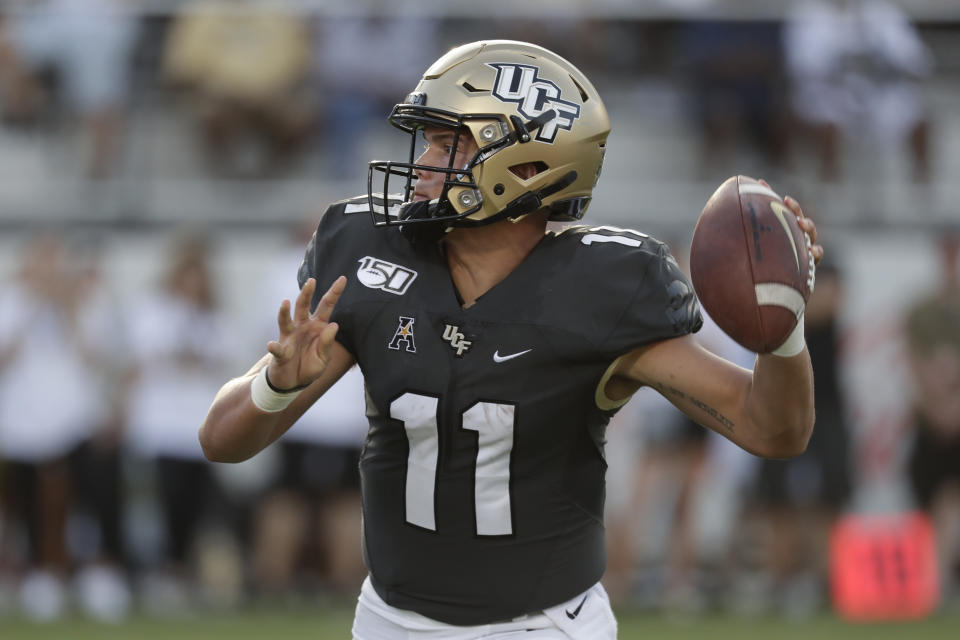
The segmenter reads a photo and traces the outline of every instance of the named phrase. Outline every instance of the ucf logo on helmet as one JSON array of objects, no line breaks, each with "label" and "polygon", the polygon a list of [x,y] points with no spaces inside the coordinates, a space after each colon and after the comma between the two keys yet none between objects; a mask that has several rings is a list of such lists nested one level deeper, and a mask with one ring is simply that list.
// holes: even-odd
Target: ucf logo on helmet
[{"label": "ucf logo on helmet", "polygon": [[539,77],[539,67],[513,63],[487,63],[497,71],[492,95],[503,102],[516,103],[518,112],[526,118],[531,119],[550,109],[554,109],[558,116],[540,128],[533,138],[539,141],[553,144],[559,129],[570,130],[574,121],[580,117],[581,108],[579,104],[562,99],[560,87],[552,81]]}]

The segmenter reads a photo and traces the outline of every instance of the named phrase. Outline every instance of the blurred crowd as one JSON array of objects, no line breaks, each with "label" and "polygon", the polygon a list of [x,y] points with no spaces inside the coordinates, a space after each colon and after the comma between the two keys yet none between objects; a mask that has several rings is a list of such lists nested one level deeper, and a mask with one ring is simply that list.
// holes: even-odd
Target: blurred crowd
[{"label": "blurred crowd", "polygon": [[[345,594],[355,591],[364,573],[359,551],[358,454],[366,427],[361,376],[354,370],[317,404],[276,447],[246,466],[213,465],[205,460],[197,438],[198,427],[220,385],[235,374],[237,344],[264,344],[275,335],[274,311],[250,334],[241,332],[224,309],[211,262],[215,253],[208,239],[186,231],[170,239],[167,258],[152,287],[119,301],[104,276],[95,251],[49,233],[36,236],[23,249],[19,268],[0,290],[0,575],[1,602],[39,620],[56,617],[75,605],[94,617],[111,620],[128,614],[136,593],[145,609],[158,615],[185,612],[197,601],[211,606],[238,605],[246,595],[283,598],[305,590]],[[243,282],[251,303],[267,309],[296,294],[296,274],[306,241],[303,228],[292,234],[291,248],[260,275],[261,292]]]},{"label": "blurred crowd", "polygon": [[[72,166],[91,178],[129,175],[130,116],[157,110],[189,124],[200,169],[214,177],[264,178],[310,171],[303,158],[320,156],[321,175],[333,179],[355,176],[365,160],[362,143],[373,121],[382,122],[391,105],[410,90],[427,64],[453,45],[473,38],[478,25],[467,16],[409,14],[383,7],[378,11],[331,14],[293,10],[290,5],[240,0],[185,0],[167,12],[141,12],[128,0],[33,0],[0,12],[0,114],[6,126],[23,131],[45,131],[74,140]],[[701,170],[711,177],[728,174],[729,164],[743,165],[742,151],[747,148],[769,174],[810,160],[824,181],[841,181],[857,173],[843,161],[849,146],[867,147],[865,157],[903,147],[915,180],[928,181],[931,173],[931,117],[923,87],[934,69],[931,51],[897,4],[883,0],[806,0],[785,5],[778,19],[696,20],[693,13],[647,20],[591,19],[577,14],[551,18],[506,15],[484,21],[483,36],[533,40],[575,61],[600,87],[621,90],[645,78],[668,82],[687,104],[684,111],[691,126],[702,132]]]},{"label": "blurred crowd", "polygon": [[[203,458],[196,431],[218,387],[251,357],[243,349],[272,339],[278,302],[295,295],[297,267],[315,220],[285,231],[287,244],[252,281],[219,264],[217,236],[184,230],[169,237],[157,277],[131,295],[119,295],[97,237],[76,238],[57,229],[26,234],[8,275],[0,283],[0,614],[51,620],[76,609],[101,620],[118,620],[138,610],[161,616],[255,602],[287,604],[353,600],[363,575],[357,462],[366,427],[362,378],[352,371],[276,445],[246,464],[214,466]],[[412,88],[424,67],[453,43],[480,37],[468,19],[361,15],[336,17],[284,12],[269,3],[186,0],[175,13],[141,15],[125,0],[37,0],[0,13],[0,128],[30,136],[41,131],[76,140],[75,170],[92,181],[125,174],[131,113],[158,104],[191,123],[197,156],[210,176],[249,180],[296,174],[317,154],[326,177],[361,179],[367,157],[359,140]],[[643,390],[616,418],[610,430],[608,591],[618,603],[690,614],[715,609],[806,616],[829,606],[830,534],[839,516],[850,510],[860,467],[842,368],[847,341],[840,328],[847,275],[842,261],[822,265],[805,324],[817,382],[817,425],[808,452],[790,461],[758,460],[685,419],[657,395]],[[931,180],[933,123],[922,85],[933,71],[933,56],[914,27],[892,3],[868,0],[797,1],[779,21],[492,20],[483,36],[537,41],[576,61],[601,86],[648,74],[674,73],[701,145],[699,172],[710,179],[757,168],[785,174],[807,161],[822,181],[843,181],[865,170],[844,152],[851,143],[884,154],[901,147],[918,184]],[[899,469],[910,496],[905,506],[926,513],[936,527],[942,602],[960,600],[960,235],[953,231],[938,246],[939,284],[893,321],[910,373],[910,420],[896,444],[903,452]],[[754,359],[708,323],[699,336],[706,347],[748,368]],[[241,292],[255,321],[236,318],[223,298]]]}]

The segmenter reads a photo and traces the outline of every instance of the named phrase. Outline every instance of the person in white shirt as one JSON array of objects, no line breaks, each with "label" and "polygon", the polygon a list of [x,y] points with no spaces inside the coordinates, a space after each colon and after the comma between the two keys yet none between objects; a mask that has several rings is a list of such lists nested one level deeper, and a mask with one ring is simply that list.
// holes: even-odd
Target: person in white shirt
[{"label": "person in white shirt", "polygon": [[[0,492],[0,515],[25,530],[28,542],[26,558],[12,558],[10,564],[23,568],[20,598],[26,616],[47,620],[59,616],[66,607],[65,583],[74,560],[67,546],[67,520],[84,496],[84,487],[77,484],[77,463],[84,458],[85,444],[101,436],[103,427],[110,422],[111,403],[107,389],[111,387],[110,341],[119,338],[101,297],[83,281],[84,273],[60,236],[44,235],[27,241],[17,275],[0,290]],[[110,538],[114,551],[120,546],[116,534],[101,522],[101,538]]]},{"label": "person in white shirt", "polygon": [[785,23],[783,36],[786,67],[791,81],[793,110],[801,122],[813,129],[821,156],[820,176],[831,181],[842,176],[841,155],[843,141],[874,139],[888,145],[899,145],[909,140],[916,178],[929,178],[929,120],[921,83],[933,70],[932,54],[901,9],[886,0],[808,0],[793,5]]},{"label": "person in white shirt", "polygon": [[189,577],[190,556],[195,538],[211,505],[222,504],[212,498],[218,487],[196,439],[196,432],[229,358],[230,321],[218,305],[213,279],[208,266],[208,248],[202,240],[187,237],[175,245],[161,285],[130,306],[128,316],[131,350],[137,367],[127,398],[128,447],[135,458],[152,463],[154,485],[162,519],[165,542],[162,571],[178,581]]}]

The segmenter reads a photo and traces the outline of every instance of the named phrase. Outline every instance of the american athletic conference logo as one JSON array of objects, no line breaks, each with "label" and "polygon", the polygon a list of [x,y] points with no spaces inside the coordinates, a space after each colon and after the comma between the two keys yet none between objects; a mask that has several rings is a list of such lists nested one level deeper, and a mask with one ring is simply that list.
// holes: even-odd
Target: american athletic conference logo
[{"label": "american athletic conference logo", "polygon": [[543,125],[533,138],[541,142],[553,143],[559,129],[570,130],[575,120],[579,118],[582,107],[577,103],[562,99],[560,87],[552,81],[539,77],[539,67],[513,63],[486,63],[497,71],[492,95],[502,101],[518,104],[518,112],[526,118],[531,119],[552,108],[558,113],[557,117]]}]

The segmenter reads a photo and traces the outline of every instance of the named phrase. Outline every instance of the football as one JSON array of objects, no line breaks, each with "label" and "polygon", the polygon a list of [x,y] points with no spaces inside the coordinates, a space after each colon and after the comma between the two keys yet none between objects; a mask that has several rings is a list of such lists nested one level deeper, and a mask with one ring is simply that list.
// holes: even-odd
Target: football
[{"label": "football", "polygon": [[690,272],[693,285],[703,307],[720,328],[741,345],[757,353],[769,353],[781,345],[795,327],[814,286],[814,266],[809,237],[799,226],[795,215],[771,188],[750,177],[738,175],[725,180],[706,203],[695,227],[690,250]]}]

